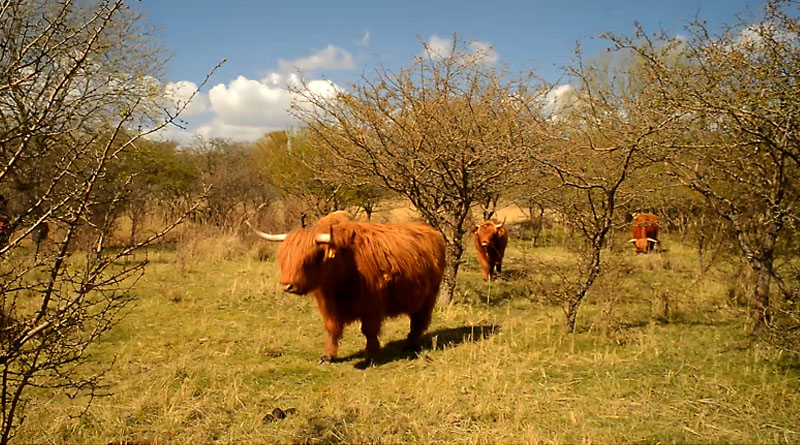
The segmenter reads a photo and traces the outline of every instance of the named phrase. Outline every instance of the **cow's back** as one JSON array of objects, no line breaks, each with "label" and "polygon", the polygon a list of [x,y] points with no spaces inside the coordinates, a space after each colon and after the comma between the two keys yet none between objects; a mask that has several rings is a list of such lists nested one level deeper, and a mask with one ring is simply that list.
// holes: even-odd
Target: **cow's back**
[{"label": "cow's back", "polygon": [[638,239],[650,237],[655,239],[658,232],[658,216],[651,214],[639,214],[634,217],[632,225],[632,234],[634,239]]},{"label": "cow's back", "polygon": [[350,239],[354,262],[361,282],[359,292],[364,294],[362,302],[363,310],[380,312],[387,317],[416,311],[436,300],[445,266],[445,247],[442,235],[427,224],[409,222],[393,224],[378,224],[358,222],[347,222],[333,227],[334,238]]},{"label": "cow's back", "polygon": [[639,214],[634,217],[632,225],[632,233],[633,239],[629,241],[634,242],[634,247],[637,253],[645,253],[654,249],[657,241],[658,231],[658,216],[651,214]]},{"label": "cow's back", "polygon": [[331,226],[338,224],[352,221],[354,219],[352,215],[348,212],[343,210],[335,211],[323,217],[318,221],[316,226],[318,231],[329,231]]}]

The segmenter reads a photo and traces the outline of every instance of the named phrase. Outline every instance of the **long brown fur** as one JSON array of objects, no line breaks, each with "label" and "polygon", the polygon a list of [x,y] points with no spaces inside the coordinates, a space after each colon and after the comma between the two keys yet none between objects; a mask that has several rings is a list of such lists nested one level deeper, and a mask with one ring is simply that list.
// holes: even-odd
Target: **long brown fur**
[{"label": "long brown fur", "polygon": [[496,228],[496,223],[492,221],[486,221],[474,229],[474,242],[477,253],[477,257],[483,273],[483,279],[489,282],[495,275],[495,268],[498,273],[501,272],[503,259],[508,240],[508,233],[505,227]]},{"label": "long brown fur", "polygon": [[652,251],[655,247],[655,243],[647,239],[649,238],[655,240],[658,238],[658,216],[651,214],[637,214],[634,218],[632,224],[632,239],[636,253],[646,253]]},{"label": "long brown fur", "polygon": [[335,211],[323,217],[317,222],[316,227],[319,231],[327,231],[330,226],[345,222],[351,221],[355,218],[349,212],[340,210],[341,211]]},{"label": "long brown fur", "polygon": [[[329,361],[335,358],[338,351],[338,343],[345,325],[357,321],[362,322],[362,332],[367,337],[366,359],[376,359],[381,346],[377,338],[384,318],[407,314],[411,320],[411,329],[407,339],[410,346],[416,346],[423,332],[427,329],[439,290],[445,264],[445,248],[442,236],[428,225],[419,223],[377,224],[352,221],[347,218],[336,218],[335,224],[319,224],[313,229],[301,229],[290,232],[278,251],[278,260],[282,272],[280,281],[288,291],[299,294],[311,293],[316,299],[328,337],[322,361]],[[331,244],[319,244],[314,237],[323,231],[331,235]]]}]

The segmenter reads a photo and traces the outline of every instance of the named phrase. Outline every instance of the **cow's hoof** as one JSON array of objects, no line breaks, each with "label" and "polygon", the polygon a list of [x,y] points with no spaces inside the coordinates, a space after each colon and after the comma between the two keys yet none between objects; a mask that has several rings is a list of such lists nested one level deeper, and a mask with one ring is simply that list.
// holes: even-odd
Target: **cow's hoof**
[{"label": "cow's hoof", "polygon": [[421,346],[420,342],[416,341],[412,341],[406,340],[403,345],[403,350],[411,352],[418,352],[421,350]]},{"label": "cow's hoof", "polygon": [[319,363],[321,365],[327,365],[332,363],[333,362],[333,358],[332,357],[327,355],[323,355],[320,360]]},{"label": "cow's hoof", "polygon": [[366,359],[359,362],[354,366],[355,368],[360,370],[364,370],[371,367],[375,367],[377,363],[374,359]]}]

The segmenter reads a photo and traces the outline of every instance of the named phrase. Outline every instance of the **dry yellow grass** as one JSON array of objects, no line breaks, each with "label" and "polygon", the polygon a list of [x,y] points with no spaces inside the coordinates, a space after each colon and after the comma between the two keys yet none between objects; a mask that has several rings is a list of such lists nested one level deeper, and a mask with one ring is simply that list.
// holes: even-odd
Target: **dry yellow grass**
[{"label": "dry yellow grass", "polygon": [[[18,443],[555,443],[596,442],[762,443],[797,442],[800,401],[798,365],[748,337],[741,309],[725,299],[723,277],[695,280],[687,253],[675,248],[658,259],[620,251],[614,282],[601,283],[579,314],[579,333],[564,335],[561,309],[547,304],[542,291],[512,278],[526,258],[537,256],[538,264],[568,260],[569,255],[556,247],[531,250],[522,242],[513,242],[507,279],[485,284],[471,255],[462,272],[459,293],[453,305],[437,308],[421,354],[406,355],[399,346],[408,328],[407,317],[386,322],[381,338],[385,347],[382,360],[373,367],[358,369],[364,340],[357,326],[347,328],[341,347],[342,360],[326,367],[317,364],[325,337],[312,299],[279,293],[274,263],[259,260],[258,247],[248,242],[229,252],[231,240],[220,239],[173,250],[151,250],[151,266],[135,290],[138,302],[126,319],[93,351],[98,367],[117,359],[107,378],[109,396],[96,399],[87,413],[78,418],[83,403],[43,391],[28,407],[28,418],[18,437]],[[665,319],[652,311],[652,277],[674,300],[673,312]],[[263,417],[277,407],[298,410],[282,420],[265,423]],[[542,265],[529,273],[547,273]],[[625,323],[609,323],[609,316]]]}]

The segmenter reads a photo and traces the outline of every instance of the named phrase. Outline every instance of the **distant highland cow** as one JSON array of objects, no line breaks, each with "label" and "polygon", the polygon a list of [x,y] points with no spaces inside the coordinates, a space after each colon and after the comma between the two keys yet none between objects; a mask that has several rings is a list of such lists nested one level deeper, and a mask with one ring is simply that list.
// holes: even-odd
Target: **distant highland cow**
[{"label": "distant highland cow", "polygon": [[477,251],[477,257],[483,273],[483,277],[485,281],[490,281],[494,276],[495,268],[497,273],[501,272],[503,259],[508,240],[508,233],[503,223],[498,224],[492,221],[486,221],[481,224],[473,228],[475,246]]},{"label": "distant highland cow", "polygon": [[658,232],[659,228],[658,223],[659,220],[657,216],[652,214],[636,214],[633,219],[632,226],[632,239],[628,241],[634,244],[636,254],[647,253],[653,250],[658,242]]}]

